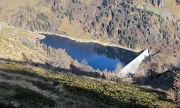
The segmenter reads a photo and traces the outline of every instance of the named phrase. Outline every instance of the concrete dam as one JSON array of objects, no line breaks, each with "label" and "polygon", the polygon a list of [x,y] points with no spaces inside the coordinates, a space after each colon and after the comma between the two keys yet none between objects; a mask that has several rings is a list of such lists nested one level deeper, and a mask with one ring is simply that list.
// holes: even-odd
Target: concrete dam
[{"label": "concrete dam", "polygon": [[121,71],[117,73],[117,77],[125,77],[129,75],[130,74],[134,74],[137,70],[140,64],[143,60],[145,58],[148,56],[149,56],[148,49],[145,50],[138,56],[123,68]]}]

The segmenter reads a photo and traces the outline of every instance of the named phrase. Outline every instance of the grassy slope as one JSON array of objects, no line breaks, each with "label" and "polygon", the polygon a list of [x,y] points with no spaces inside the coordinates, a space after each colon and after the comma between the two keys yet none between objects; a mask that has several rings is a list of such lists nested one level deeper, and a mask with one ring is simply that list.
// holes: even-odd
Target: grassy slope
[{"label": "grassy slope", "polygon": [[18,11],[21,7],[22,6],[33,6],[39,2],[39,0],[22,0],[24,1],[20,0],[15,1],[13,0],[4,0],[6,1],[2,0],[0,2],[0,9],[1,13],[0,17],[0,21],[5,21],[9,22],[10,20],[13,16],[11,16],[14,12],[15,14],[17,10]]},{"label": "grassy slope", "polygon": [[102,80],[88,78],[75,75],[71,74],[65,74],[58,72],[54,72],[41,68],[29,65],[25,65],[12,63],[8,63],[0,62],[0,99],[3,100],[0,104],[12,104],[23,107],[60,107],[58,106],[65,107],[100,107],[106,108],[113,107],[155,107],[174,107],[180,106],[180,103],[174,103],[173,101],[166,99],[167,95],[165,92],[131,85],[120,83],[119,84],[111,82],[106,82]]},{"label": "grassy slope", "polygon": [[[30,59],[35,62],[39,62],[44,63],[42,62],[47,60],[47,58],[46,57],[38,52],[36,51],[41,49],[37,49],[33,44],[35,44],[35,39],[42,36],[36,33],[30,32],[25,31],[14,27],[12,26],[10,26],[5,23],[0,22],[0,23],[2,26],[2,30],[0,32],[0,57],[3,58],[15,60],[20,60],[22,61],[26,59]],[[38,50],[34,50],[30,47],[35,47],[33,48]]]}]

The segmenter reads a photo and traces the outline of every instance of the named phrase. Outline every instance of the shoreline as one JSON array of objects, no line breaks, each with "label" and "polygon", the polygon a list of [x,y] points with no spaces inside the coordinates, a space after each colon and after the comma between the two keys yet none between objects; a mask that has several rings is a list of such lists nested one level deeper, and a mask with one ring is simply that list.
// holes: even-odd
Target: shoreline
[{"label": "shoreline", "polygon": [[107,43],[104,43],[98,40],[86,39],[87,40],[79,38],[74,38],[70,36],[57,34],[45,32],[36,32],[38,33],[42,35],[43,35],[43,36],[39,38],[39,37],[36,39],[40,40],[45,38],[46,37],[42,34],[45,34],[54,35],[66,38],[73,40],[77,42],[86,43],[93,43],[100,44],[104,46],[108,46],[120,48],[124,49],[129,51],[136,52],[136,53],[141,51],[143,50],[136,50],[129,48],[119,45]]}]

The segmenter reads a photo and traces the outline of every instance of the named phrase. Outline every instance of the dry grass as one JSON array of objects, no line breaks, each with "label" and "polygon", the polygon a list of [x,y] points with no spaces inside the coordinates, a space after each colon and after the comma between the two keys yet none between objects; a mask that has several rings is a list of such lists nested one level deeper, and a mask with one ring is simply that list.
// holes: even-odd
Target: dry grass
[{"label": "dry grass", "polygon": [[1,0],[0,3],[0,7],[1,7],[6,10],[17,10],[20,8],[18,7],[25,6],[33,6],[39,2],[39,0]]},{"label": "dry grass", "polygon": [[74,22],[73,20],[71,25],[70,22],[68,18],[67,17],[64,17],[63,21],[62,19],[62,23],[60,27],[59,28],[60,31],[63,31],[67,33],[67,35],[71,36],[72,37],[77,37],[83,33],[83,30],[80,24],[75,21]]},{"label": "dry grass", "polygon": [[34,7],[39,1],[40,0],[0,0],[0,6],[1,8],[0,13],[1,11],[0,17],[0,21],[9,22],[10,22],[11,18],[13,17],[12,15],[16,13],[20,8],[26,6],[30,6]]},{"label": "dry grass", "polygon": [[86,5],[90,5],[92,1],[93,0],[84,0],[86,4]]},{"label": "dry grass", "polygon": [[90,33],[88,32],[87,32],[83,33],[83,34],[79,36],[79,38],[84,39],[90,39],[92,37]]},{"label": "dry grass", "polygon": [[[26,47],[25,43],[28,42],[35,43],[35,38],[42,36],[40,35],[39,34],[25,31],[15,28],[12,26],[8,26],[8,25],[4,23],[0,23],[2,26],[2,31],[0,33],[0,58],[3,58],[21,61],[25,59],[25,58],[31,60],[35,62],[39,62],[46,61],[47,59],[47,58],[36,51],[31,49],[28,45],[28,43]],[[25,41],[23,45],[23,43],[22,40]],[[26,56],[26,57],[24,56],[25,54]]]},{"label": "dry grass", "polygon": [[[176,1],[174,0],[167,0],[165,1],[170,2],[165,6],[163,8],[168,8],[169,9],[171,13],[175,18],[176,20],[178,17],[178,13],[180,9],[180,6],[176,4]],[[153,5],[149,3],[147,4],[143,1],[145,0],[137,0],[136,3],[137,5],[144,6],[148,6],[146,7],[151,8],[156,10],[160,10],[161,8],[160,8],[156,5],[157,6],[153,6]]]},{"label": "dry grass", "polygon": [[180,6],[178,5],[176,5],[176,1],[175,0],[171,0],[171,2],[166,6],[164,7],[168,8],[171,12],[173,16],[174,14],[175,18],[178,18],[178,13],[180,9]]},{"label": "dry grass", "polygon": [[[46,12],[51,12],[51,7],[48,7],[42,6],[40,2],[43,0],[1,0],[0,3],[0,21],[6,22],[10,23],[8,22],[12,22],[13,17],[17,14],[17,12],[21,10],[22,7],[30,6],[31,7],[37,11]],[[30,17],[27,19],[31,19]],[[32,12],[31,16],[33,14]],[[21,12],[23,12],[22,10]]]},{"label": "dry grass", "polygon": [[36,8],[38,10],[43,13],[51,13],[51,8],[40,6]]}]

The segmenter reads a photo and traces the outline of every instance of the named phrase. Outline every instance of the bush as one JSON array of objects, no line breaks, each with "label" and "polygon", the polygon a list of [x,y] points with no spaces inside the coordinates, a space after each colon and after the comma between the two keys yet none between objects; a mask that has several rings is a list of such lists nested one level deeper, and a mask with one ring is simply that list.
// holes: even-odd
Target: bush
[{"label": "bush", "polygon": [[108,26],[107,29],[108,34],[112,37],[114,37],[116,28],[116,23],[115,25],[114,21],[110,21]]}]

